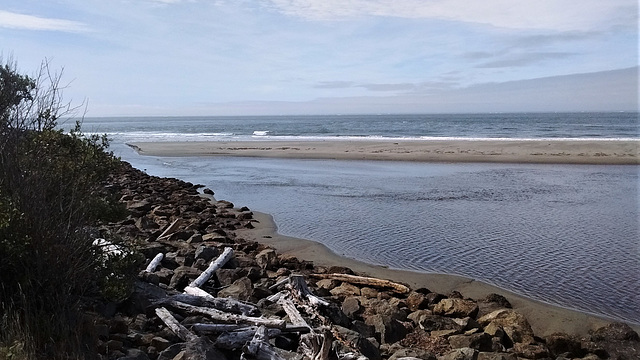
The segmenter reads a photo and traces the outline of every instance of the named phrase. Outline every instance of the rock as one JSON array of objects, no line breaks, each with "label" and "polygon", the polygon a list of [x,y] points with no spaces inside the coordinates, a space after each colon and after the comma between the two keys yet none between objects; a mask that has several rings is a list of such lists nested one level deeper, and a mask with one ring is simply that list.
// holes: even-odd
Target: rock
[{"label": "rock", "polygon": [[152,205],[147,201],[145,200],[141,200],[143,201],[131,201],[127,202],[127,209],[135,215],[133,216],[142,216],[144,215],[152,209]]},{"label": "rock", "polygon": [[613,340],[624,341],[634,341],[636,342],[640,341],[640,337],[629,325],[622,323],[613,323],[606,326],[600,328],[594,331],[590,332],[591,338],[594,341],[609,341]]},{"label": "rock", "polygon": [[182,352],[185,346],[185,343],[180,343],[172,345],[159,353],[157,360],[173,360],[178,354]]},{"label": "rock", "polygon": [[511,353],[497,352],[480,352],[479,354],[478,352],[477,360],[518,360],[516,355]]},{"label": "rock", "polygon": [[419,327],[426,331],[449,330],[453,330],[456,332],[460,332],[463,328],[457,323],[453,319],[445,317],[438,315],[430,315],[426,314],[421,316],[418,322]]},{"label": "rock", "polygon": [[403,339],[407,334],[408,332],[405,326],[399,321],[395,319],[386,317],[379,315],[374,315],[369,317],[365,321],[365,323],[374,327],[378,335],[379,333],[379,340],[383,343],[391,344]]},{"label": "rock", "polygon": [[549,357],[549,352],[545,346],[541,344],[535,344],[515,343],[513,348],[514,354],[520,358],[531,359],[541,359]]},{"label": "rock", "polygon": [[402,348],[394,352],[389,358],[389,360],[415,359],[430,360],[435,360],[437,359],[435,355],[428,351],[423,349]]},{"label": "rock", "polygon": [[320,288],[321,289],[325,289],[330,290],[338,286],[339,286],[340,282],[336,280],[330,279],[322,279],[316,282],[316,287]]},{"label": "rock", "polygon": [[168,340],[162,337],[157,336],[151,339],[151,346],[155,347],[158,351],[162,351],[169,347],[171,344]]},{"label": "rock", "polygon": [[215,195],[214,191],[212,191],[212,190],[208,188],[204,188],[203,191],[203,193],[209,195],[213,195],[211,196]]},{"label": "rock", "polygon": [[433,313],[435,314],[461,318],[464,317],[470,317],[474,318],[478,312],[479,309],[477,304],[473,301],[469,300],[453,298],[454,299],[448,298],[449,299],[444,299],[437,303],[433,309]]},{"label": "rock", "polygon": [[227,359],[225,355],[216,349],[214,344],[208,338],[204,337],[199,337],[195,339],[190,341],[185,344],[184,352],[184,359],[195,360],[225,360]]},{"label": "rock", "polygon": [[128,349],[126,355],[123,357],[121,357],[117,360],[149,360],[149,356],[144,352],[138,349]]},{"label": "rock", "polygon": [[265,249],[258,253],[255,258],[257,265],[263,269],[273,269],[277,267],[278,263],[277,254],[274,249]]},{"label": "rock", "polygon": [[342,304],[342,310],[348,317],[352,318],[360,312],[361,312],[362,308],[359,301],[357,297],[350,296],[350,297],[345,298],[345,299]]},{"label": "rock", "polygon": [[429,301],[425,295],[417,292],[414,292],[410,293],[406,300],[407,307],[412,311],[415,311],[423,309],[427,309],[429,304]]},{"label": "rock", "polygon": [[154,230],[159,228],[159,225],[149,217],[145,215],[138,218],[135,223],[136,227],[142,231]]},{"label": "rock", "polygon": [[361,296],[368,298],[377,298],[379,293],[377,290],[369,287],[365,287],[361,288]]},{"label": "rock", "polygon": [[369,359],[373,360],[377,360],[381,359],[380,353],[377,347],[359,333],[341,326],[335,326],[335,328],[338,332],[341,338],[345,341],[352,347],[356,349]]},{"label": "rock", "polygon": [[251,297],[253,288],[251,280],[246,277],[243,277],[233,282],[233,284],[223,289],[218,292],[218,297],[231,297],[243,301],[247,301]]},{"label": "rock", "polygon": [[552,356],[558,356],[562,354],[566,356],[575,357],[581,357],[587,354],[582,348],[580,340],[576,338],[563,333],[555,333],[550,335],[545,338],[545,342],[549,351]]},{"label": "rock", "polygon": [[245,270],[240,268],[230,269],[225,269],[223,268],[216,270],[216,277],[220,286],[226,286],[230,285],[235,281],[245,276]]},{"label": "rock", "polygon": [[174,274],[170,280],[169,287],[173,288],[177,290],[183,290],[187,285],[201,274],[200,270],[190,267],[184,266],[180,266],[174,270]]},{"label": "rock", "polygon": [[460,349],[456,349],[442,356],[438,357],[438,360],[476,360],[478,354],[477,350],[469,348],[462,348]]},{"label": "rock", "polygon": [[350,296],[354,295],[359,296],[360,294],[360,289],[357,287],[351,284],[344,282],[339,286],[330,290],[330,293],[333,295],[341,298]]},{"label": "rock", "polygon": [[215,258],[217,258],[220,254],[217,248],[201,245],[196,249],[195,254],[195,259],[202,259],[206,262],[208,263]]},{"label": "rock", "polygon": [[492,346],[491,335],[484,333],[476,333],[469,335],[454,335],[449,337],[448,340],[452,348],[472,348],[481,351],[491,351]]},{"label": "rock", "polygon": [[420,321],[424,316],[429,316],[433,313],[429,310],[418,310],[409,314],[407,317],[410,320],[416,325],[419,325]]},{"label": "rock", "polygon": [[123,349],[123,342],[118,340],[109,340],[106,342],[106,346],[108,350],[109,351],[118,351]]},{"label": "rock", "polygon": [[485,327],[485,332],[492,334],[502,328],[502,330],[512,343],[532,343],[534,340],[534,334],[532,329],[526,318],[521,314],[509,309],[504,309],[502,310],[497,310],[478,319],[479,324]]}]

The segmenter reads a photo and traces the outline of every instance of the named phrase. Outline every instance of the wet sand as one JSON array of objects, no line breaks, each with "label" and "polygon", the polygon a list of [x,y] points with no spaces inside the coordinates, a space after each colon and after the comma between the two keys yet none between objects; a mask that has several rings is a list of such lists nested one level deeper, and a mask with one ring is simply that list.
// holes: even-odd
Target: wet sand
[{"label": "wet sand", "polygon": [[[271,216],[267,214],[254,212],[255,224],[255,229],[247,229],[236,231],[240,237],[273,246],[281,254],[292,255],[321,266],[345,266],[360,274],[405,283],[414,289],[425,288],[435,292],[447,294],[455,290],[460,292],[463,296],[475,299],[480,299],[491,293],[496,293],[505,296],[516,310],[526,316],[537,336],[545,336],[557,332],[562,332],[579,335],[586,335],[589,330],[596,329],[614,321],[613,320],[536,301],[479,281],[459,276],[440,274],[432,274],[390,269],[339,256],[320,243],[308,240],[285,236],[277,233],[277,228]],[[640,325],[631,325],[635,331],[640,332]]]},{"label": "wet sand", "polygon": [[435,162],[489,162],[522,163],[585,164],[640,164],[639,150],[640,141],[582,140],[456,140],[376,141],[363,140],[353,141],[255,141],[165,142],[140,142],[128,144],[143,155],[164,156],[227,156],[354,160],[385,160]]}]

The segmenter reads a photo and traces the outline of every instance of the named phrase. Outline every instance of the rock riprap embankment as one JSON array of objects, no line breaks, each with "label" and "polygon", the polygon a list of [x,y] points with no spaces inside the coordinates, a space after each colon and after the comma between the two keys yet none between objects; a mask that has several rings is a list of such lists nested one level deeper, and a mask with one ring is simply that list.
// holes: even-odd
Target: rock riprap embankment
[{"label": "rock riprap embankment", "polygon": [[513,309],[505,298],[496,294],[477,300],[465,298],[460,293],[438,294],[425,288],[411,289],[402,284],[359,276],[346,267],[319,267],[302,259],[278,254],[274,249],[236,236],[236,230],[252,228],[255,221],[249,208],[235,208],[231,202],[212,199],[212,191],[180,180],[150,176],[127,165],[120,173],[114,175],[109,186],[119,190],[131,215],[125,220],[101,226],[100,231],[139,241],[140,250],[146,259],[130,296],[120,303],[102,304],[94,308],[102,359],[401,359],[464,360],[553,359],[640,359],[640,341],[637,333],[625,324],[615,323],[581,338],[567,334],[554,334],[543,339],[535,335],[526,318]]}]

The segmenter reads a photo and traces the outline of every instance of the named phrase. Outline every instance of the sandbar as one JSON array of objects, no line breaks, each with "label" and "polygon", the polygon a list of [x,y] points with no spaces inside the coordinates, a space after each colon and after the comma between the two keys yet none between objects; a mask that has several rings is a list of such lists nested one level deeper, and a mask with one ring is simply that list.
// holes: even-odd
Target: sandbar
[{"label": "sandbar", "polygon": [[[238,236],[247,240],[256,241],[274,247],[280,254],[291,255],[303,260],[312,261],[314,265],[325,266],[340,266],[349,267],[358,274],[396,281],[407,284],[414,289],[425,288],[438,293],[448,294],[455,290],[460,292],[463,296],[475,299],[481,299],[492,293],[496,293],[505,296],[512,305],[515,310],[526,316],[536,335],[545,336],[560,332],[582,336],[587,335],[589,331],[606,325],[615,321],[606,318],[537,301],[480,281],[455,275],[424,273],[392,269],[382,266],[370,264],[338,255],[322,244],[314,241],[291,237],[279,234],[275,223],[270,215],[254,211],[254,229],[243,229],[235,232]],[[640,324],[629,324],[636,332],[640,332]]]},{"label": "sandbar", "polygon": [[412,161],[427,162],[488,162],[521,163],[578,164],[640,164],[639,150],[640,144],[640,140],[434,140],[384,141],[359,140],[295,141],[266,140],[246,141],[153,142],[138,142],[127,144],[143,155],[162,156],[231,156],[311,159]]}]

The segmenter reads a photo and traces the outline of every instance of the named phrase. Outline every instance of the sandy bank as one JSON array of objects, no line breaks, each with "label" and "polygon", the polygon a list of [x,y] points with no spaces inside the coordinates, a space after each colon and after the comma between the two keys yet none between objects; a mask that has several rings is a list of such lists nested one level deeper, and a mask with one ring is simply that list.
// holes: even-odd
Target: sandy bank
[{"label": "sandy bank", "polygon": [[435,140],[413,141],[267,141],[153,142],[140,142],[128,144],[144,155],[163,156],[233,156],[322,159],[416,161],[429,162],[494,162],[519,163],[593,164],[640,164],[639,149],[640,141],[611,141],[603,140],[595,141],[581,140],[577,141],[557,140],[542,141],[532,140]]},{"label": "sandy bank", "polygon": [[[517,311],[526,316],[537,336],[545,336],[557,332],[563,332],[571,334],[586,335],[589,330],[596,329],[613,321],[612,320],[536,301],[488,284],[459,276],[439,274],[429,274],[390,269],[342,257],[334,253],[322,244],[313,241],[285,236],[277,233],[277,227],[270,215],[254,212],[254,217],[257,221],[254,229],[238,230],[238,236],[272,246],[281,254],[289,254],[321,266],[346,266],[358,273],[370,276],[406,283],[415,289],[424,287],[436,292],[447,294],[455,290],[470,298],[480,299],[491,293],[497,293],[506,297]],[[631,325],[635,331],[640,331],[640,325]]]}]

